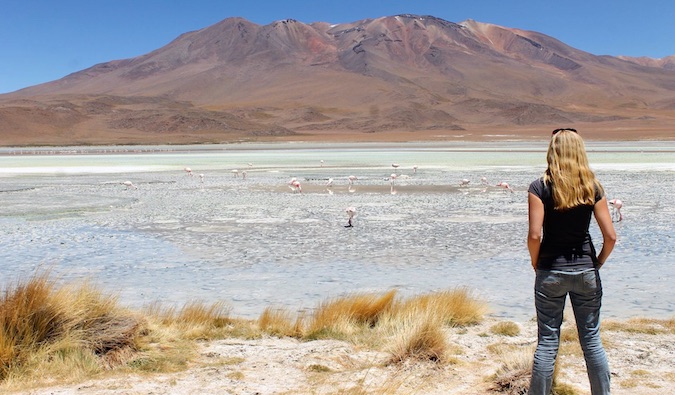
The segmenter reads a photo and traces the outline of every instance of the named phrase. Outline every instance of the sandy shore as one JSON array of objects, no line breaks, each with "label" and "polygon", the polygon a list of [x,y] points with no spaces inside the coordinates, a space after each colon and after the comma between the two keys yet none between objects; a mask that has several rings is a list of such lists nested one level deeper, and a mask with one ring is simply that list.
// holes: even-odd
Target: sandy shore
[{"label": "sandy shore", "polygon": [[[495,394],[493,376],[506,361],[520,355],[529,358],[536,341],[536,330],[534,322],[520,323],[521,333],[515,337],[493,334],[489,329],[497,322],[490,319],[479,325],[467,328],[452,328],[447,330],[447,336],[454,349],[452,362],[443,364],[428,362],[410,362],[400,365],[385,365],[388,353],[364,349],[346,342],[330,340],[302,342],[288,338],[264,338],[255,340],[229,339],[200,343],[198,356],[185,371],[169,374],[137,375],[109,375],[84,382],[20,391],[14,393],[63,395],[68,394],[98,395],[111,394],[401,394],[453,394],[472,395]],[[603,337],[610,361],[614,395],[640,394],[644,395],[669,393],[675,385],[675,334],[666,331],[659,334],[631,333],[624,330],[604,330]],[[571,343],[560,359],[562,364],[559,380],[575,389],[575,394],[589,394],[583,359],[575,343]]]}]

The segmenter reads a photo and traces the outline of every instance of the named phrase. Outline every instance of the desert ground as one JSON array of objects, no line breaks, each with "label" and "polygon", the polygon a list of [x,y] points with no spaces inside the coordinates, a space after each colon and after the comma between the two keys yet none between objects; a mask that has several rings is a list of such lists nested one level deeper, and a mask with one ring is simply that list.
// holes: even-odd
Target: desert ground
[{"label": "desert ground", "polygon": [[[95,395],[116,394],[410,394],[447,394],[480,395],[507,393],[517,394],[518,388],[499,390],[495,383],[495,374],[506,365],[529,360],[536,341],[536,326],[534,322],[519,323],[520,333],[514,336],[497,334],[491,329],[498,321],[489,318],[479,325],[447,329],[447,337],[454,349],[454,357],[444,363],[426,361],[387,365],[388,353],[365,349],[348,342],[333,340],[299,341],[295,339],[268,337],[252,340],[234,338],[200,343],[198,357],[183,371],[172,373],[133,375],[108,374],[82,382],[17,391],[7,393],[64,395],[69,394]],[[633,331],[634,323],[620,322],[614,325],[609,324],[603,334],[612,373],[613,395],[644,395],[669,393],[675,385],[675,334],[672,329],[663,331],[659,323],[642,325],[643,330]],[[576,343],[573,339],[561,351],[558,381],[566,385],[568,394],[590,394],[583,359]],[[511,377],[512,382],[522,384],[527,377]]]}]

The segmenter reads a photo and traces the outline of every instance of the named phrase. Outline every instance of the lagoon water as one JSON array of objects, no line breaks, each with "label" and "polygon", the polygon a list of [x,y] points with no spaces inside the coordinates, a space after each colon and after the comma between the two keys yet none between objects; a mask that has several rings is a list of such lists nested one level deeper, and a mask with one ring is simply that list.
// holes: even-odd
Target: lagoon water
[{"label": "lagoon water", "polygon": [[[487,300],[494,315],[518,321],[530,320],[534,313],[532,293],[533,276],[525,244],[527,228],[527,186],[544,171],[546,142],[512,142],[490,143],[322,144],[301,143],[194,146],[0,149],[0,287],[5,287],[47,268],[60,281],[69,282],[87,279],[104,291],[117,294],[123,304],[135,308],[155,302],[179,306],[191,301],[224,301],[232,307],[232,316],[255,318],[268,306],[295,309],[312,308],[325,299],[355,292],[380,292],[395,288],[404,296],[462,287]],[[619,239],[615,251],[601,273],[605,290],[604,316],[624,319],[636,316],[668,318],[675,315],[675,289],[670,283],[675,273],[675,142],[587,142],[591,164],[610,197],[624,200],[624,220],[616,224]],[[357,208],[354,228],[345,228],[347,206]],[[302,182],[302,193],[294,193],[287,184],[293,176]],[[602,238],[593,221],[591,231],[597,246]],[[514,188],[513,194],[495,185],[504,180]],[[127,189],[121,182],[130,180],[139,188]],[[188,176],[183,167],[191,167],[195,176]],[[334,179],[332,189],[325,186],[329,177]],[[347,176],[358,178],[350,188]],[[490,186],[482,186],[480,177],[486,177]],[[467,187],[458,185],[465,178],[471,181]],[[389,175],[399,174],[392,187]]]}]

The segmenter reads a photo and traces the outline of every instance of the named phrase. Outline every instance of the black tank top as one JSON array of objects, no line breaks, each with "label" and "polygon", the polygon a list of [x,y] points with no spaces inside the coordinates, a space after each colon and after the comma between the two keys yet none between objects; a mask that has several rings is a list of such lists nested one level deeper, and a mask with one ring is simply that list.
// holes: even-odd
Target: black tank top
[{"label": "black tank top", "polygon": [[[563,210],[555,210],[551,190],[551,186],[544,183],[543,177],[530,183],[529,192],[540,198],[544,205],[543,237],[536,268],[546,270],[577,271],[595,268],[597,260],[596,252],[588,230],[594,207],[593,205],[582,205]],[[596,189],[595,203],[603,198]]]}]

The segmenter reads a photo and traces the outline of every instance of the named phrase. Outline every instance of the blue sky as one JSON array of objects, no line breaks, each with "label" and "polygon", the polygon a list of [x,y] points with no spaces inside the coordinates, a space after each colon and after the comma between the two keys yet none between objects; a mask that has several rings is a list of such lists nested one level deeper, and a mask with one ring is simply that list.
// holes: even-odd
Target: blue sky
[{"label": "blue sky", "polygon": [[575,0],[559,1],[537,0],[407,0],[335,0],[331,1],[311,0],[164,0],[120,0],[112,1],[84,0],[5,0],[0,11],[0,94],[56,79],[102,62],[139,56],[165,45],[182,33],[204,28],[229,17],[239,16],[259,24],[267,24],[276,20],[292,18],[306,23],[319,22],[341,23],[406,13],[435,16],[453,22],[459,22],[469,19],[544,33],[576,48],[598,55],[646,56],[656,58],[675,55],[675,0]]}]

